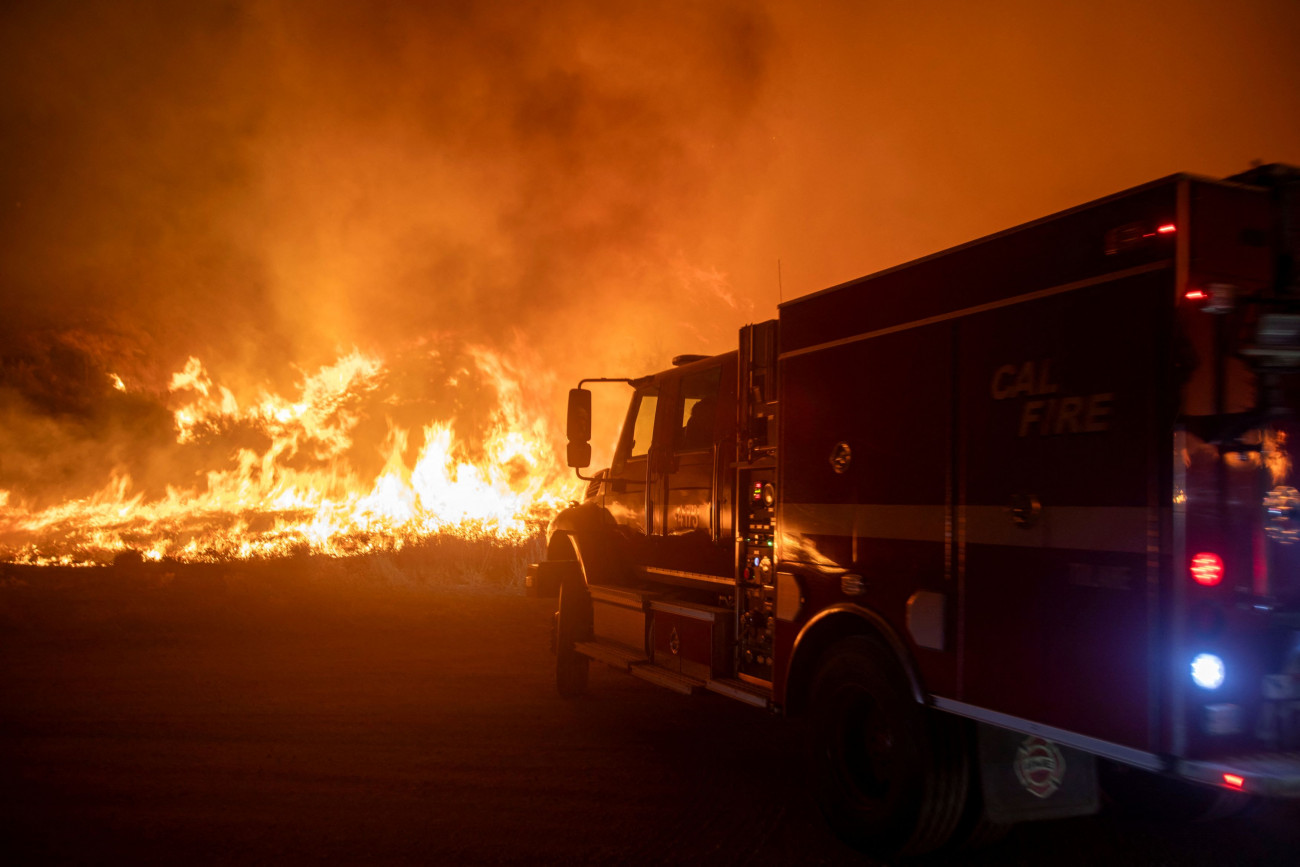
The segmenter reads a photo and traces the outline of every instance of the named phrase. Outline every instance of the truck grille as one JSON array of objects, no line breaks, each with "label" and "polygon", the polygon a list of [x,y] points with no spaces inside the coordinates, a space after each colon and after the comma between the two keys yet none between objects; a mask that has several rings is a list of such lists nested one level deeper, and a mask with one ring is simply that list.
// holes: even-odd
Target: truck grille
[{"label": "truck grille", "polygon": [[590,501],[595,499],[599,496],[602,483],[608,474],[608,470],[600,470],[592,477],[587,486],[584,498],[584,501]]}]

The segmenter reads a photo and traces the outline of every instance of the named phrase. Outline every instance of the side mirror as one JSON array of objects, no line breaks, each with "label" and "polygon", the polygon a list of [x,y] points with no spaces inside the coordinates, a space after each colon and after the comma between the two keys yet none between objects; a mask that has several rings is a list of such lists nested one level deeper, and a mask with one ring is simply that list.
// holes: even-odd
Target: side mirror
[{"label": "side mirror", "polygon": [[588,467],[591,462],[592,449],[589,443],[579,443],[569,442],[567,445],[567,465],[572,468],[581,469]]},{"label": "side mirror", "polygon": [[591,392],[580,387],[569,391],[567,414],[567,466],[580,469],[589,466],[591,461],[591,448],[590,444],[592,411],[591,402]]}]

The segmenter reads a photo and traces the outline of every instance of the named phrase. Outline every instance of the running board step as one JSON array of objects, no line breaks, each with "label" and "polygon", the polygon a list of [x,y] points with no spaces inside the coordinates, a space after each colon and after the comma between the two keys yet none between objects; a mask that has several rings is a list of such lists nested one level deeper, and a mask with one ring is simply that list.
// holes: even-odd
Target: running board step
[{"label": "running board step", "polygon": [[656,666],[644,655],[622,645],[598,639],[576,642],[574,646],[577,652],[592,659],[655,684],[689,696],[705,685],[704,681],[693,678]]},{"label": "running board step", "polygon": [[634,650],[612,642],[595,639],[594,640],[575,642],[574,648],[578,653],[623,671],[628,671],[632,666],[640,664],[649,664],[649,660],[642,654]]},{"label": "running board step", "polygon": [[629,670],[631,674],[647,681],[685,695],[691,695],[701,688],[705,686],[705,682],[655,665],[647,661],[642,664],[633,665]]},{"label": "running board step", "polygon": [[708,679],[704,680],[670,670],[656,665],[642,653],[618,643],[596,638],[591,640],[576,642],[573,648],[580,654],[656,685],[687,695],[691,695],[702,689],[761,708],[767,708],[770,704],[770,693],[761,688],[733,678]]},{"label": "running board step", "polygon": [[735,699],[759,708],[769,708],[771,692],[737,679],[724,678],[722,679],[711,679],[706,682],[705,686],[709,691]]}]

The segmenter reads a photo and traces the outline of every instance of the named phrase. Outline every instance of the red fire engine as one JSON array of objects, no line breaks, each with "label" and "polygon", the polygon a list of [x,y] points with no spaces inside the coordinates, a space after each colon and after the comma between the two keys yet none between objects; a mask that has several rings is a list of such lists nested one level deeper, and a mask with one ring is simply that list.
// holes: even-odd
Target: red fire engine
[{"label": "red fire engine", "polygon": [[[1084,814],[1098,809],[1099,778],[1171,782],[1204,809],[1247,796],[1300,797],[1300,492],[1289,454],[1300,425],[1300,169],[1264,166],[1222,181],[1179,174],[781,305],[778,319],[742,328],[737,350],[713,357],[679,356],[671,369],[627,382],[634,390],[611,466],[590,476],[585,499],[558,515],[550,530],[546,560],[528,570],[532,592],[558,592],[554,647],[558,690],[568,698],[584,691],[591,659],[681,692],[707,691],[807,720],[812,787],[832,827],[850,842],[880,855],[921,852],[1018,821]],[[570,393],[568,463],[580,470],[590,464],[591,391]]]}]

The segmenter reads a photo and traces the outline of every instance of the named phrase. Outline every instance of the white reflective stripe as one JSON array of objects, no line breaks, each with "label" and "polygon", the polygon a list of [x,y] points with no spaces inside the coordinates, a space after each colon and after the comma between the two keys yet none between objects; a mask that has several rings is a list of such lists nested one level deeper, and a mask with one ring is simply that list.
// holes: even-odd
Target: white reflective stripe
[{"label": "white reflective stripe", "polygon": [[936,708],[1009,730],[1037,736],[1099,756],[1153,771],[1163,770],[1166,766],[1165,760],[1159,755],[1085,735],[938,696],[931,696],[931,702]]},{"label": "white reflective stripe", "polygon": [[797,532],[803,535],[821,535],[942,542],[945,537],[945,507],[941,505],[822,504],[800,503],[786,503],[781,506],[779,519],[784,532]]},{"label": "white reflective stripe", "polygon": [[[1013,522],[1010,508],[995,506],[970,506],[958,508],[959,519],[964,519],[964,541],[973,544],[1138,553],[1148,552],[1148,526],[1149,510],[1144,507],[1092,507],[1060,506],[1043,508],[1034,525],[1025,529]],[[779,517],[783,538],[794,542],[798,536],[837,536],[850,538],[942,542],[945,538],[945,505],[832,504],[786,503],[780,506]]]},{"label": "white reflective stripe", "polygon": [[964,507],[965,524],[964,539],[970,544],[1143,553],[1148,552],[1148,509],[1141,507],[1044,507],[1035,524],[1027,529],[1012,522],[1009,509],[993,506]]},{"label": "white reflective stripe", "polygon": [[1242,785],[1237,788],[1250,794],[1274,797],[1300,798],[1300,753],[1290,752],[1286,753],[1264,753],[1239,755],[1213,760],[1178,760],[1176,767],[1177,772],[1186,778],[1221,787],[1225,784],[1224,776],[1228,774],[1243,777]]}]

